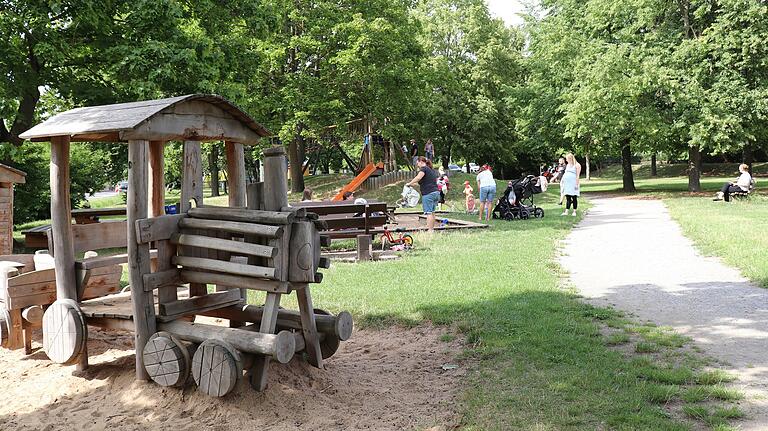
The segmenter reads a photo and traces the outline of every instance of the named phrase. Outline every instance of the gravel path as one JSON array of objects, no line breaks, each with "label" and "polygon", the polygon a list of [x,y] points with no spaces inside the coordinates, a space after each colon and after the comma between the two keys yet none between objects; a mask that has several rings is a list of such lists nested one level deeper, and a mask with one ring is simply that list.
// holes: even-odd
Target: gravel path
[{"label": "gravel path", "polygon": [[741,276],[738,272],[714,258],[703,257],[695,249],[692,242],[684,236],[661,201],[614,198],[593,198],[589,213],[567,238],[561,263],[570,274],[573,285],[592,303],[603,306],[610,305],[661,325],[667,325],[694,339],[697,345],[724,364],[723,368],[737,375],[739,379],[736,383],[748,397],[742,405],[748,417],[737,425],[744,430],[768,430],[768,289],[759,288]]}]

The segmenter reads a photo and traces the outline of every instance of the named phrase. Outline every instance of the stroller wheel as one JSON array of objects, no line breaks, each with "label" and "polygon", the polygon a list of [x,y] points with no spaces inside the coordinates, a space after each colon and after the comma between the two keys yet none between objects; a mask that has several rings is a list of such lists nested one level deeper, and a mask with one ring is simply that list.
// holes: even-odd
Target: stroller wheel
[{"label": "stroller wheel", "polygon": [[536,208],[534,211],[534,217],[539,218],[543,218],[544,216],[544,210],[541,208]]},{"label": "stroller wheel", "polygon": [[504,213],[504,220],[510,221],[515,219],[515,215],[512,211],[508,211]]}]

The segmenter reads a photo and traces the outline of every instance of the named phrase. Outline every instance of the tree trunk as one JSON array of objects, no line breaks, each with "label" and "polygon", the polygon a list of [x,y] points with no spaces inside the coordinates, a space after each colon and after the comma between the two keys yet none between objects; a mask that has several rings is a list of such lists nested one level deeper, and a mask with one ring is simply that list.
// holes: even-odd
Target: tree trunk
[{"label": "tree trunk", "polygon": [[291,193],[302,193],[305,187],[302,167],[303,159],[303,139],[301,136],[301,129],[298,129],[296,134],[289,145],[289,152],[291,187]]},{"label": "tree trunk", "polygon": [[700,192],[701,190],[700,178],[701,174],[701,154],[699,146],[689,146],[689,154],[688,177],[688,188],[690,192]]},{"label": "tree trunk", "polygon": [[657,173],[657,154],[653,153],[651,157],[651,176],[655,178],[658,174]]},{"label": "tree trunk", "polygon": [[585,155],[585,167],[586,165],[585,174],[585,178],[588,182],[591,178],[591,176],[590,159],[588,151]]},{"label": "tree trunk", "polygon": [[209,162],[210,180],[211,196],[214,197],[220,196],[219,181],[219,168],[218,164],[219,160],[219,150],[217,144],[212,144],[209,154]]},{"label": "tree trunk", "polygon": [[622,167],[623,187],[623,191],[630,193],[636,192],[632,167],[632,153],[629,139],[628,138],[624,140],[622,147]]},{"label": "tree trunk", "polygon": [[751,176],[753,172],[754,171],[752,171],[754,159],[754,153],[753,148],[749,146],[745,146],[743,149],[742,156],[742,163],[747,164],[749,167],[749,172]]}]

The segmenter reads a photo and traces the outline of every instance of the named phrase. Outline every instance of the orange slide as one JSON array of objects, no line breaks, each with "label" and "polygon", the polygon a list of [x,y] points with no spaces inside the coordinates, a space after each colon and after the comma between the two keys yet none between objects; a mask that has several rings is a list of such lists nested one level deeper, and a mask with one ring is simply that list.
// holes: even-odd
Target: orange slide
[{"label": "orange slide", "polygon": [[380,163],[376,165],[370,162],[354,179],[340,190],[334,197],[332,201],[343,201],[343,195],[347,192],[353,192],[360,188],[361,185],[378,169],[383,169],[384,165]]}]

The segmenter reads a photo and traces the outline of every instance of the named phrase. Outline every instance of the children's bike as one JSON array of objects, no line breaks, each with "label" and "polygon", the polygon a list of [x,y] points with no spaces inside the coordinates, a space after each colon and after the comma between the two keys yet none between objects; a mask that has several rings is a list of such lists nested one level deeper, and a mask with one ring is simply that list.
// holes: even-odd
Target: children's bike
[{"label": "children's bike", "polygon": [[385,250],[387,246],[395,246],[402,245],[405,249],[409,249],[413,247],[413,243],[414,241],[412,236],[404,232],[404,229],[398,228],[394,231],[398,234],[396,238],[392,233],[392,232],[385,227],[382,236],[381,235],[382,250]]}]

